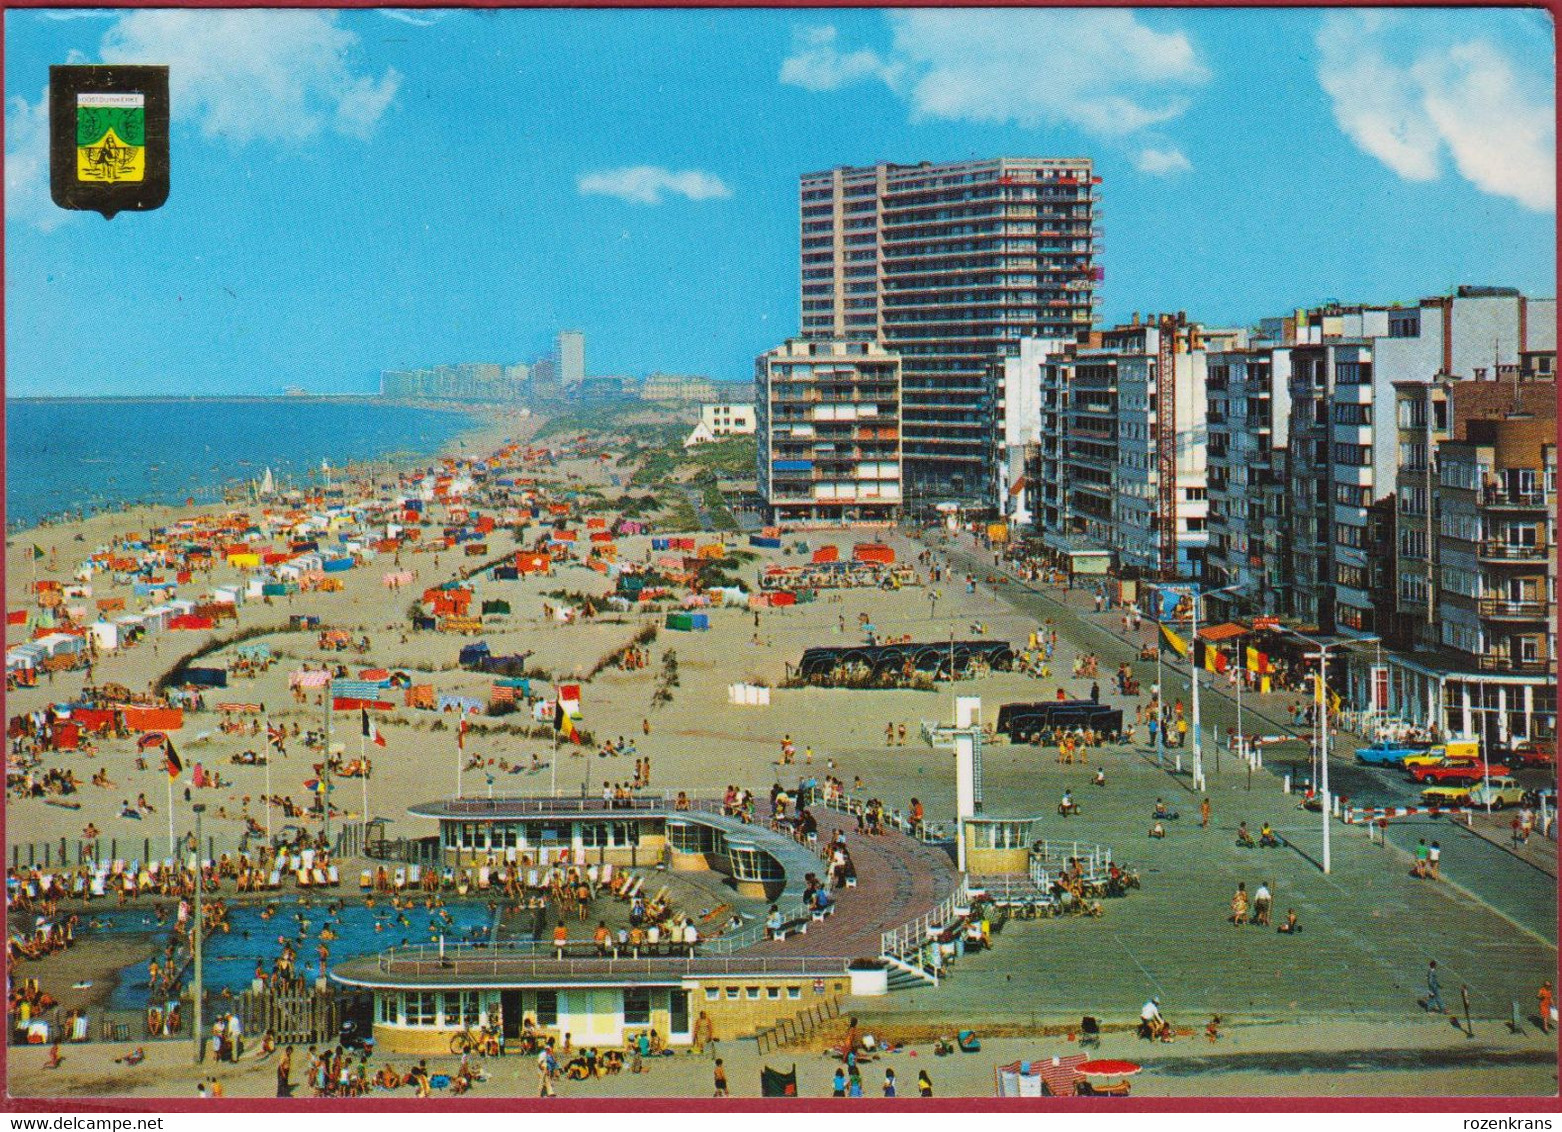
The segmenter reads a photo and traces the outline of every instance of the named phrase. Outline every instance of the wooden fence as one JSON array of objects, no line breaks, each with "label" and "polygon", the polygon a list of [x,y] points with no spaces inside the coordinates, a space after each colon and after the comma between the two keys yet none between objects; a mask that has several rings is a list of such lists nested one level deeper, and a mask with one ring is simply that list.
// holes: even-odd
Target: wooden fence
[{"label": "wooden fence", "polygon": [[835,1018],[840,1017],[839,998],[838,995],[798,1013],[795,1017],[782,1020],[774,1026],[755,1032],[759,1054],[765,1054],[804,1040]]}]

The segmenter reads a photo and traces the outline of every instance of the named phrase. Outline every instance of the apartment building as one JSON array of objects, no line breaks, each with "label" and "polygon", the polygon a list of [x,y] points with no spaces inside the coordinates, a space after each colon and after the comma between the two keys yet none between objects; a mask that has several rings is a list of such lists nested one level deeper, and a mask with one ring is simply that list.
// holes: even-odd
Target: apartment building
[{"label": "apartment building", "polygon": [[732,436],[751,435],[755,433],[755,407],[752,403],[716,402],[701,405],[700,419],[682,445],[687,448]]},{"label": "apartment building", "polygon": [[772,522],[889,522],[898,518],[901,506],[901,358],[874,341],[792,339],[756,359],[755,392],[758,490]]},{"label": "apartment building", "polygon": [[1072,338],[1092,325],[1098,269],[1098,182],[1088,158],[1000,158],[955,163],[843,167],[800,178],[801,334],[808,339],[873,340],[902,357],[907,498],[923,508],[947,500],[992,507],[997,503],[994,363],[1019,354],[1024,338]]},{"label": "apartment building", "polygon": [[1285,470],[1289,442],[1291,354],[1289,347],[1256,341],[1250,349],[1211,352],[1207,362],[1207,465],[1209,541],[1205,555],[1204,583],[1211,588],[1242,586],[1242,591],[1209,597],[1210,617],[1225,620],[1252,613],[1279,614],[1288,585],[1283,566],[1291,554]]},{"label": "apartment building", "polygon": [[1555,587],[1556,583],[1555,490],[1557,425],[1554,381],[1534,384],[1534,395],[1517,408],[1459,421],[1460,439],[1448,439],[1438,446],[1432,507],[1436,516],[1434,638],[1419,650],[1389,657],[1390,708],[1407,717],[1432,721],[1451,731],[1479,735],[1490,744],[1502,745],[1515,738],[1555,736],[1556,721]]}]

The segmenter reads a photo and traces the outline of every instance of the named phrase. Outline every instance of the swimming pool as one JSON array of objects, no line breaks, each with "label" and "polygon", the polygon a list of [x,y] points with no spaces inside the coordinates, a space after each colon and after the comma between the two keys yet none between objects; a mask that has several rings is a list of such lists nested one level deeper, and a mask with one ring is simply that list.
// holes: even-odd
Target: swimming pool
[{"label": "swimming pool", "polygon": [[[375,954],[398,944],[437,943],[442,933],[448,942],[490,938],[496,917],[485,902],[451,900],[443,908],[396,910],[383,900],[370,909],[361,900],[348,899],[338,909],[331,898],[296,895],[272,902],[273,915],[266,916],[266,904],[229,905],[229,931],[208,935],[203,942],[203,979],[208,991],[245,991],[251,986],[257,959],[269,970],[287,941],[293,945],[299,970],[314,978],[319,943],[326,942],[332,962]],[[95,938],[143,934],[148,936],[147,960],[156,951],[159,956],[171,929],[171,919],[160,927],[150,908],[119,908],[84,915],[77,941],[88,944]],[[143,1009],[148,1005],[149,981],[146,960],[121,968],[109,1005],[115,1009]],[[337,938],[323,941],[320,933],[328,928]]]}]

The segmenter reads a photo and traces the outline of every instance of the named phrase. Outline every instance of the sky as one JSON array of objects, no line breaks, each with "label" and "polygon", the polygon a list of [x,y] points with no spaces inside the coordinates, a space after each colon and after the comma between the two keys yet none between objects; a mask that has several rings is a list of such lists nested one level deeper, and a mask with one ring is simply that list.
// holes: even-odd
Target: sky
[{"label": "sky", "polygon": [[[585,331],[589,374],[695,373],[747,381],[756,355],[799,331],[797,177],[839,165],[1017,156],[1091,156],[1102,179],[1102,319],[1109,325],[1138,312],[1180,310],[1209,325],[1237,325],[1323,301],[1412,302],[1463,283],[1513,285],[1532,295],[1555,295],[1555,67],[1550,17],[1540,10],[812,9],[783,10],[7,10],[5,14],[6,394],[11,395],[374,392],[382,370],[467,361],[525,362],[547,353],[558,329]],[[68,62],[165,63],[172,69],[171,196],[160,210],[103,217],[57,209],[48,190],[48,66]]]}]

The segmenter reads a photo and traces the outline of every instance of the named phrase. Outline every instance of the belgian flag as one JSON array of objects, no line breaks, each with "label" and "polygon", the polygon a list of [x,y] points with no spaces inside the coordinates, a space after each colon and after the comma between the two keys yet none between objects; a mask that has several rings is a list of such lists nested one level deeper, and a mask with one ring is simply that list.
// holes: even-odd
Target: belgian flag
[{"label": "belgian flag", "polygon": [[1163,623],[1160,627],[1160,638],[1161,644],[1179,656],[1186,657],[1189,652],[1189,643]]}]

